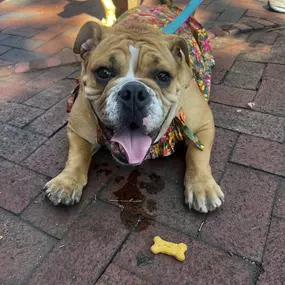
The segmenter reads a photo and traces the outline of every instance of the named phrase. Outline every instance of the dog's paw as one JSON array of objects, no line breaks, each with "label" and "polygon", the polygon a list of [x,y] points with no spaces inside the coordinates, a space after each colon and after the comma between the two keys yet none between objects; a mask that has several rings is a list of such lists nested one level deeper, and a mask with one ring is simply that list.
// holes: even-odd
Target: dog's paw
[{"label": "dog's paw", "polygon": [[68,176],[63,174],[59,174],[58,176],[48,182],[43,189],[47,198],[55,205],[61,204],[68,205],[72,205],[79,202],[81,198],[82,192],[84,186],[83,184],[78,182],[72,178]]},{"label": "dog's paw", "polygon": [[212,211],[221,206],[224,201],[224,195],[220,187],[213,178],[204,182],[194,183],[185,183],[185,203],[189,206],[190,210],[192,208],[199,212],[206,213]]}]

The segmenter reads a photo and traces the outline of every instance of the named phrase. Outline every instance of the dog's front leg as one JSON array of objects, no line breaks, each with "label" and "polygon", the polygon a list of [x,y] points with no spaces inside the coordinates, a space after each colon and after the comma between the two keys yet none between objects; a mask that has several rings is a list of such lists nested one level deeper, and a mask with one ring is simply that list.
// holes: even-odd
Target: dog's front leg
[{"label": "dog's front leg", "polygon": [[61,203],[67,205],[72,205],[79,202],[82,194],[83,187],[87,184],[87,180],[88,170],[90,165],[92,154],[91,150],[92,146],[89,142],[85,140],[68,128],[67,135],[68,133],[69,147],[68,160],[65,168],[60,174],[50,181],[45,185],[44,191],[46,195],[53,204],[57,205]]},{"label": "dog's front leg", "polygon": [[186,156],[186,170],[184,183],[185,185],[185,201],[189,206],[189,208],[193,208],[198,211],[206,213],[214,210],[221,205],[224,199],[224,195],[220,187],[216,182],[213,177],[211,173],[210,160],[211,150],[214,138],[215,130],[214,126],[210,122],[208,126],[204,126],[201,130],[196,133],[197,136],[201,141],[204,145],[204,149],[202,151],[195,146],[193,142],[189,144]]}]

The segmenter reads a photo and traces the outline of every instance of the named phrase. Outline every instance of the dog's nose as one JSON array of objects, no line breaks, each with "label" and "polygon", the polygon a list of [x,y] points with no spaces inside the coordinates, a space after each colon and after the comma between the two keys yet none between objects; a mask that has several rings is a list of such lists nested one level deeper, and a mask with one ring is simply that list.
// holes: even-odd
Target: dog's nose
[{"label": "dog's nose", "polygon": [[149,103],[151,99],[149,94],[147,91],[146,87],[142,84],[138,82],[132,82],[125,84],[125,86],[119,91],[118,95],[123,104],[124,107],[133,111],[135,111],[144,107]]}]

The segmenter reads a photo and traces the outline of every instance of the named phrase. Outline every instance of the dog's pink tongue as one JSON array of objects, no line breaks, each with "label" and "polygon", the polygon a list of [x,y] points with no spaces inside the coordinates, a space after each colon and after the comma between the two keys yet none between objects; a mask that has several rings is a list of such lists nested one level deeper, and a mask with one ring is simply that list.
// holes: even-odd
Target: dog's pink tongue
[{"label": "dog's pink tongue", "polygon": [[135,130],[132,130],[128,128],[125,129],[115,133],[111,140],[112,141],[119,143],[124,149],[126,153],[128,161],[131,164],[136,164],[141,163],[144,159],[150,147],[152,141],[150,137],[141,133],[139,129]]}]

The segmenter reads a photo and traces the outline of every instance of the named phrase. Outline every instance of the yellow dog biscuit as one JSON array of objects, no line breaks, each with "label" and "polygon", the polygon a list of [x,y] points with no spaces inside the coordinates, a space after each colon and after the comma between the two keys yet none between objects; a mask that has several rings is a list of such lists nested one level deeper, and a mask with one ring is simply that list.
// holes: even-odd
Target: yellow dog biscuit
[{"label": "yellow dog biscuit", "polygon": [[155,254],[161,253],[173,256],[178,260],[180,261],[184,261],[185,259],[185,253],[187,249],[187,245],[183,243],[176,244],[171,242],[166,241],[162,239],[158,236],[155,236],[154,239],[154,244],[151,248],[151,251]]}]

